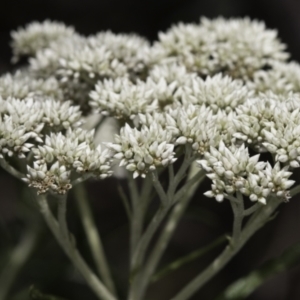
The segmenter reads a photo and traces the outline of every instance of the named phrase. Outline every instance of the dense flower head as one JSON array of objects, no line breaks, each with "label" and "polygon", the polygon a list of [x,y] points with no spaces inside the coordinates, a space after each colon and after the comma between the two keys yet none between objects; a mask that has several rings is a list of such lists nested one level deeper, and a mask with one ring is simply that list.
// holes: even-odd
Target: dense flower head
[{"label": "dense flower head", "polygon": [[209,151],[204,154],[204,159],[198,161],[199,165],[208,173],[207,175],[212,181],[212,190],[205,193],[206,196],[216,198],[216,200],[221,201],[229,195],[239,192],[248,197],[252,201],[258,201],[263,204],[266,204],[266,200],[269,195],[273,193],[285,199],[289,197],[287,190],[294,184],[294,181],[288,179],[292,173],[288,172],[286,168],[281,169],[278,163],[272,168],[269,163],[259,161],[259,155],[249,156],[248,148],[243,145],[239,147],[232,145],[228,147],[221,141],[218,148],[211,147]]},{"label": "dense flower head", "polygon": [[200,106],[191,104],[181,107],[174,110],[170,110],[166,117],[167,124],[167,128],[172,131],[173,135],[175,139],[175,144],[178,145],[191,144],[193,150],[198,154],[203,155],[206,150],[212,145],[214,145],[218,143],[221,137],[217,130],[215,122],[212,111],[204,105]]},{"label": "dense flower head", "polygon": [[127,124],[120,130],[120,134],[116,136],[115,143],[108,143],[108,147],[114,152],[114,157],[120,161],[120,166],[125,166],[128,171],[133,172],[133,178],[140,176],[144,178],[149,171],[153,171],[160,167],[164,167],[172,163],[176,160],[174,150],[174,145],[172,142],[173,137],[171,132],[162,128],[158,123],[154,123],[149,126],[144,126],[139,130],[136,128],[132,128]]},{"label": "dense flower head", "polygon": [[[268,195],[276,195],[285,199],[289,197],[288,190],[292,183],[289,170],[300,166],[300,64],[286,61],[289,56],[274,30],[267,30],[264,23],[247,18],[226,20],[222,18],[211,20],[202,18],[198,24],[178,24],[159,36],[159,40],[152,45],[144,38],[134,34],[116,34],[108,31],[85,37],[75,32],[73,28],[55,22],[33,23],[13,33],[13,49],[15,61],[21,56],[30,56],[29,66],[13,74],[5,74],[0,78],[0,151],[2,156],[16,156],[27,159],[28,167],[27,182],[41,193],[49,192],[64,193],[71,188],[74,180],[84,175],[104,178],[112,174],[111,165],[114,158],[136,177],[144,177],[150,172],[176,162],[176,153],[181,155],[184,147],[192,149],[193,158],[200,158],[199,163],[213,181],[212,188],[206,195],[220,200],[236,193],[241,193],[254,201],[266,203]],[[92,112],[112,117],[120,130],[113,143],[107,143],[107,149],[103,151],[95,142],[94,132],[81,129],[82,113],[86,116]],[[271,152],[274,162],[273,168],[268,162],[259,162],[259,155],[250,157],[247,146],[259,152]],[[97,128],[102,123],[98,120],[93,126]]]},{"label": "dense flower head", "polygon": [[10,157],[16,154],[20,157],[25,157],[24,153],[28,152],[31,147],[36,143],[42,142],[43,133],[49,131],[59,131],[67,129],[71,127],[78,127],[81,123],[81,114],[78,106],[71,106],[71,102],[66,102],[62,103],[51,98],[39,99],[41,98],[26,98],[22,100],[13,98],[4,99],[0,98],[0,151],[4,154],[8,154]]},{"label": "dense flower head", "polygon": [[[65,134],[60,133],[52,133],[46,136],[44,143],[32,149],[34,157],[33,167],[28,166],[28,173],[25,181],[29,183],[33,187],[37,188],[39,193],[43,193],[49,190],[59,193],[64,193],[72,187],[71,178],[89,175],[103,179],[111,175],[111,156],[108,149],[102,150],[100,145],[96,146],[93,141],[94,131],[86,131],[80,128],[75,129],[68,129]],[[51,185],[55,182],[54,186]]]},{"label": "dense flower head", "polygon": [[63,23],[46,20],[42,23],[37,22],[33,22],[27,25],[24,29],[22,28],[12,32],[12,45],[14,56],[14,60],[17,61],[20,56],[31,56],[35,55],[37,51],[48,47],[52,42],[62,40],[71,36],[74,34],[74,28],[65,26]]},{"label": "dense flower head", "polygon": [[248,88],[258,94],[262,92],[265,93],[270,91],[278,95],[288,96],[291,93],[300,93],[300,67],[298,63],[294,62],[287,63],[281,62],[273,63],[272,69],[266,71],[262,70],[255,72],[252,81],[248,81],[247,84]]},{"label": "dense flower head", "polygon": [[263,145],[267,150],[275,155],[275,160],[282,163],[286,164],[293,168],[296,168],[300,166],[300,116],[300,109],[298,108],[291,113],[283,115],[282,118],[276,119],[273,125],[263,130],[265,138]]},{"label": "dense flower head", "polygon": [[222,76],[222,74],[219,74],[212,77],[207,77],[205,81],[199,77],[193,77],[191,81],[183,87],[180,93],[181,98],[183,103],[205,104],[211,108],[214,113],[216,113],[221,109],[227,112],[233,111],[239,105],[244,103],[248,97],[250,97],[252,93],[243,85],[242,81],[238,80],[234,80],[228,76]]},{"label": "dense flower head", "polygon": [[13,74],[6,74],[0,77],[0,96],[4,99],[10,97],[19,99],[23,99],[29,97],[51,97],[57,100],[63,100],[63,95],[62,91],[59,86],[59,82],[53,77],[49,77],[45,79],[41,78],[37,78],[28,70],[24,71],[18,71]]},{"label": "dense flower head", "polygon": [[91,100],[89,104],[96,112],[100,112],[104,115],[108,115],[116,117],[118,119],[133,119],[137,114],[150,112],[157,109],[157,103],[153,94],[153,90],[144,81],[138,81],[135,85],[127,78],[119,78],[115,80],[106,80],[98,82],[95,88],[95,90],[90,93]]},{"label": "dense flower head", "polygon": [[213,75],[219,72],[226,73],[232,77],[247,80],[252,77],[257,70],[261,70],[272,65],[275,61],[284,61],[288,58],[288,54],[284,51],[286,46],[280,42],[277,37],[277,32],[273,30],[268,30],[263,22],[253,21],[247,18],[241,19],[232,19],[226,20],[222,17],[212,20],[202,18],[200,24],[183,24],[175,25],[165,33],[159,33],[159,42],[154,46],[160,48],[165,52],[164,56],[161,60],[173,58],[184,64],[189,70],[197,72],[202,76]]},{"label": "dense flower head", "polygon": [[277,126],[285,128],[287,123],[289,123],[293,120],[293,126],[297,123],[299,118],[297,112],[300,106],[300,97],[296,94],[291,94],[287,97],[270,93],[262,94],[258,97],[249,99],[243,104],[236,108],[237,116],[233,121],[235,126],[235,130],[234,137],[245,142],[259,152],[266,152],[265,144],[268,140],[266,134],[271,131],[273,132]]},{"label": "dense flower head", "polygon": [[105,45],[109,50],[115,58],[126,65],[127,70],[134,79],[141,73],[145,71],[149,64],[149,59],[150,43],[144,38],[135,34],[115,34],[110,31],[101,32],[94,36],[90,38],[90,43],[97,45]]}]

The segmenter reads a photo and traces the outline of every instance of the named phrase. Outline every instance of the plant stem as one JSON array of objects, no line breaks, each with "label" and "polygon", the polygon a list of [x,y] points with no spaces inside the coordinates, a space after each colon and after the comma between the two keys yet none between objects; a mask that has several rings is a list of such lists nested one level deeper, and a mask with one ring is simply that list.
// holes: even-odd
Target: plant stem
[{"label": "plant stem", "polygon": [[130,252],[132,255],[137,244],[142,232],[142,224],[141,205],[141,201],[139,201],[139,195],[136,181],[132,178],[131,174],[129,174],[128,179],[128,184],[130,193],[130,197],[132,202],[132,216],[131,220],[130,243]]},{"label": "plant stem", "polygon": [[252,214],[260,207],[262,207],[260,206],[263,205],[258,202],[256,203],[249,208],[245,210],[244,211],[244,216],[248,216]]},{"label": "plant stem", "polygon": [[64,195],[60,195],[58,198],[58,217],[57,217],[60,229],[64,239],[68,241],[69,241],[69,234],[68,230],[66,217],[67,205],[67,196],[66,194]]},{"label": "plant stem", "polygon": [[219,237],[211,243],[210,244],[192,252],[185,256],[180,258],[173,262],[169,264],[152,276],[152,282],[159,280],[167,275],[173,271],[178,269],[188,263],[195,260],[195,259],[199,258],[207,253],[213,249],[224,243],[227,239],[226,235],[221,235],[223,236]]},{"label": "plant stem", "polygon": [[[183,178],[185,176],[186,172],[190,165],[194,160],[192,149],[190,145],[186,145],[185,148],[185,152],[183,161],[180,167],[175,176],[174,175],[170,178],[173,179],[169,184],[168,190],[167,194],[169,199],[172,199],[180,182]],[[169,169],[169,173],[170,175],[170,171]]]},{"label": "plant stem", "polygon": [[129,220],[131,220],[132,214],[131,209],[128,198],[127,197],[121,185],[119,183],[118,188],[118,192],[124,206],[125,210],[126,213]]},{"label": "plant stem", "polygon": [[65,239],[64,235],[60,226],[55,218],[52,213],[50,209],[45,195],[40,195],[37,199],[41,212],[49,228],[52,232],[66,254],[70,259],[74,265],[81,273],[90,287],[98,297],[99,299],[104,300],[117,300],[111,293],[104,285],[89,267],[83,259],[73,243],[69,239]]},{"label": "plant stem", "polygon": [[188,284],[174,297],[170,300],[184,300],[188,299],[209,280],[221,270],[231,259],[244,245],[256,231],[260,229],[268,220],[272,214],[276,209],[282,201],[276,198],[271,200],[266,206],[262,207],[259,211],[251,221],[251,222],[248,221],[245,227],[241,233],[238,239],[233,243],[227,246],[221,254],[202,272],[197,276]]},{"label": "plant stem", "polygon": [[129,298],[131,300],[138,300],[142,298],[160,259],[164,251],[167,246],[179,220],[193,195],[196,190],[197,184],[195,183],[200,183],[204,177],[204,172],[198,172],[202,175],[197,174],[190,180],[176,193],[176,190],[179,184],[185,175],[187,170],[194,159],[193,153],[190,145],[187,145],[183,162],[175,176],[173,169],[169,167],[169,185],[167,193],[165,193],[159,181],[157,173],[153,173],[153,184],[161,200],[162,204],[161,212],[159,209],[148,227],[149,231],[145,233],[146,235],[142,237],[141,244],[139,250],[142,254],[138,253],[137,261],[135,266],[139,266],[144,258],[148,246],[155,232],[169,210],[184,194],[186,192],[183,198],[174,208],[149,258],[141,273],[136,274],[130,291]]},{"label": "plant stem", "polygon": [[25,175],[17,170],[8,163],[4,158],[0,158],[0,166],[9,173],[13,176],[20,180],[21,180],[26,177],[25,176]]},{"label": "plant stem", "polygon": [[152,172],[152,177],[153,185],[158,195],[163,206],[167,206],[167,205],[169,202],[169,198],[165,192],[159,180],[158,175],[156,171]]},{"label": "plant stem", "polygon": [[299,193],[300,191],[300,185],[298,185],[295,187],[291,190],[290,189],[290,194],[292,197]]},{"label": "plant stem", "polygon": [[165,206],[161,205],[153,217],[145,232],[139,242],[135,250],[132,258],[131,267],[131,271],[132,275],[136,275],[135,274],[140,267],[145,257],[147,248],[148,248],[150,242],[158,228],[161,224],[162,221],[168,212],[170,208],[170,206]]},{"label": "plant stem", "polygon": [[113,294],[116,294],[116,291],[107,260],[101,239],[100,234],[95,223],[91,209],[89,205],[89,200],[85,188],[84,184],[79,184],[74,187],[74,195],[77,201],[78,209],[83,225],[85,233],[86,234],[90,249],[99,274],[105,284]]},{"label": "plant stem", "polygon": [[87,174],[85,175],[84,175],[80,177],[79,177],[76,179],[71,183],[72,185],[72,187],[74,187],[78,184],[82,183],[91,177],[91,174]]},{"label": "plant stem", "polygon": [[35,247],[38,237],[40,231],[36,228],[29,228],[20,242],[12,251],[6,265],[2,271],[0,275],[0,281],[1,285],[0,294],[0,300],[6,300],[11,287],[13,283],[19,272],[28,259],[32,253]]},{"label": "plant stem", "polygon": [[233,230],[232,238],[234,243],[237,239],[238,240],[242,230],[242,224],[244,216],[244,203],[242,194],[239,192],[237,192],[237,202],[230,202],[233,210],[234,215]]}]

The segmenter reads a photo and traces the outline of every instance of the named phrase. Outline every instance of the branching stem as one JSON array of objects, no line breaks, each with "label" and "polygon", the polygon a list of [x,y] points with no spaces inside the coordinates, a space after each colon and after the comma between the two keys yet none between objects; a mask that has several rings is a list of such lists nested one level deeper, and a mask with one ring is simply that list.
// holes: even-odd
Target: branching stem
[{"label": "branching stem", "polygon": [[83,259],[78,251],[73,244],[69,238],[66,239],[61,226],[64,226],[65,221],[63,219],[64,203],[61,202],[59,215],[61,220],[57,222],[50,209],[45,195],[40,195],[37,199],[41,212],[48,226],[63,249],[74,265],[80,272],[83,276],[90,287],[101,300],[116,300],[117,298],[111,294],[111,293],[99,279],[89,267]]},{"label": "branching stem", "polygon": [[276,198],[271,201],[265,206],[260,209],[257,213],[253,215],[251,222],[249,220],[239,236],[233,244],[227,246],[221,254],[202,272],[197,276],[189,283],[174,297],[170,300],[186,300],[188,299],[209,280],[221,270],[244,245],[252,236],[255,232],[259,230],[269,219],[273,213],[282,201]]},{"label": "branching stem", "polygon": [[77,203],[78,211],[83,224],[84,229],[88,242],[97,270],[102,279],[105,284],[113,294],[116,294],[116,290],[114,284],[104,250],[100,235],[95,222],[93,216],[89,203],[89,200],[85,188],[83,184],[78,184],[74,189],[74,195],[76,199]]}]

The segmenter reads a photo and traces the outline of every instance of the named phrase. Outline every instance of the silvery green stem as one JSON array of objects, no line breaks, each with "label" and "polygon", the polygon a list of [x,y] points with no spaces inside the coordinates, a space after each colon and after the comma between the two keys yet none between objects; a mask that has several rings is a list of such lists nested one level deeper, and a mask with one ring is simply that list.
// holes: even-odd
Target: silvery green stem
[{"label": "silvery green stem", "polygon": [[239,239],[240,234],[241,234],[243,218],[244,218],[244,202],[242,194],[239,192],[237,192],[237,201],[235,202],[230,202],[233,210],[234,215],[233,232],[232,236],[233,242],[234,242]]},{"label": "silvery green stem", "polygon": [[300,192],[300,185],[297,185],[297,186],[290,190],[290,194],[292,197]]},{"label": "silvery green stem", "polygon": [[98,297],[99,299],[106,300],[117,300],[111,293],[104,285],[89,267],[83,259],[73,243],[70,239],[65,237],[65,233],[63,233],[61,226],[66,226],[63,217],[64,208],[65,204],[63,203],[60,204],[59,208],[62,212],[59,212],[60,218],[60,225],[57,221],[53,215],[50,209],[45,195],[40,195],[37,199],[38,204],[41,212],[49,228],[52,232],[60,245],[73,264],[80,272],[85,279],[87,283],[94,292]]},{"label": "silvery green stem", "polygon": [[132,178],[131,174],[129,174],[128,179],[128,184],[130,193],[130,197],[132,202],[132,216],[131,220],[130,243],[130,251],[132,254],[137,244],[141,234],[142,230],[142,226],[141,205],[141,201],[139,201],[139,194],[136,181]]},{"label": "silvery green stem", "polygon": [[244,210],[244,216],[248,216],[252,214],[260,207],[261,207],[262,204],[258,202],[256,203],[250,207],[248,209]]},{"label": "silvery green stem", "polygon": [[197,276],[188,284],[174,297],[170,300],[186,300],[193,296],[198,289],[199,289],[225,266],[245,244],[252,236],[255,232],[259,230],[269,219],[278,206],[283,202],[276,198],[270,200],[267,205],[262,207],[258,210],[250,221],[249,220],[239,236],[234,242],[229,244],[224,250],[206,269]]},{"label": "silvery green stem", "polygon": [[0,300],[6,300],[11,287],[20,270],[21,270],[23,266],[26,262],[29,257],[32,253],[35,247],[38,235],[38,230],[30,228],[26,233],[18,245],[11,251],[10,256],[6,265],[2,271],[0,275],[0,282],[1,286],[0,291]]},{"label": "silvery green stem", "polygon": [[67,196],[66,194],[64,195],[59,195],[61,196],[57,197],[58,201],[58,215],[57,217],[59,225],[63,239],[65,239],[67,242],[70,239],[69,234],[66,217],[67,207]]},{"label": "silvery green stem", "polygon": [[116,291],[107,260],[101,239],[100,234],[95,223],[91,209],[89,205],[89,200],[85,188],[83,184],[79,184],[74,187],[74,195],[77,201],[78,209],[83,225],[84,229],[88,242],[97,270],[102,279],[105,284],[113,294],[116,294]]},{"label": "silvery green stem", "polygon": [[8,163],[4,158],[0,158],[0,163],[1,167],[13,176],[18,179],[21,180],[25,177],[25,175],[17,170]]},{"label": "silvery green stem", "polygon": [[131,267],[131,272],[136,273],[137,271],[141,266],[146,254],[146,251],[153,236],[157,230],[170,208],[170,206],[165,206],[161,205],[156,212],[147,228],[145,232],[141,238],[134,252],[134,254],[132,258]]},{"label": "silvery green stem", "polygon": [[[175,205],[171,212],[166,224],[163,229],[151,253],[149,258],[140,274],[133,284],[130,294],[129,299],[134,300],[142,299],[147,287],[150,282],[152,276],[167,246],[180,219],[193,195],[195,191],[195,181],[190,181],[186,183],[189,184],[192,190],[186,192],[184,196]],[[200,179],[198,174],[194,176],[198,178],[198,184],[203,180],[199,180],[204,178],[204,172],[200,171],[201,175]],[[173,200],[172,203],[176,197],[176,193]],[[180,182],[178,180],[177,184]]]},{"label": "silvery green stem", "polygon": [[158,175],[159,174],[155,171],[151,173],[152,177],[153,185],[158,195],[163,206],[167,206],[170,201],[169,197],[165,192],[161,184],[159,179]]}]

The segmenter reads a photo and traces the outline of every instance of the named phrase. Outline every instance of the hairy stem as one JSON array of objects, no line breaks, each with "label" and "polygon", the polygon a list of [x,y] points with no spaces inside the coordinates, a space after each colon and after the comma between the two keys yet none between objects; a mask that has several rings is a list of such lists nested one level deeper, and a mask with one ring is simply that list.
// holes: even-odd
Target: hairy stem
[{"label": "hairy stem", "polygon": [[221,254],[202,272],[197,276],[188,284],[174,297],[170,300],[185,300],[190,298],[199,289],[225,266],[245,244],[252,236],[255,232],[259,230],[269,219],[273,213],[282,201],[278,199],[271,199],[268,204],[260,209],[259,212],[255,214],[251,221],[252,222],[248,221],[245,227],[242,231],[238,238],[235,242],[227,246]]},{"label": "hairy stem", "polygon": [[239,192],[237,192],[237,201],[235,202],[230,202],[233,210],[234,215],[233,230],[232,238],[234,242],[239,239],[242,230],[242,226],[244,215],[244,203],[242,194]]},{"label": "hairy stem", "polygon": [[[74,265],[80,272],[90,287],[98,297],[99,299],[106,300],[117,300],[116,299],[89,267],[83,259],[73,243],[72,243],[70,239],[66,239],[59,224],[53,215],[50,209],[45,195],[40,195],[37,200],[42,214],[49,228],[66,254],[70,259]],[[61,218],[60,223],[65,227],[63,217],[62,215],[59,217]],[[59,214],[62,214],[64,205],[62,203],[60,210],[62,210]]]},{"label": "hairy stem", "polygon": [[136,181],[129,174],[128,179],[128,184],[130,193],[130,197],[132,202],[132,211],[130,239],[130,253],[133,253],[135,249],[141,234],[142,230],[141,202],[139,200],[139,194]]},{"label": "hairy stem", "polygon": [[77,201],[78,211],[83,224],[83,226],[93,258],[98,272],[102,279],[105,284],[113,294],[116,294],[116,290],[114,284],[106,257],[99,231],[97,229],[89,203],[89,200],[85,188],[83,184],[78,184],[74,189],[74,195]]},{"label": "hairy stem", "polygon": [[[171,212],[166,224],[157,241],[147,261],[145,266],[134,283],[131,290],[129,300],[135,300],[142,299],[147,287],[151,280],[151,278],[167,246],[180,219],[193,195],[195,191],[195,182],[192,182],[191,189],[185,193],[185,195],[175,205],[175,206]],[[176,193],[171,202],[169,203],[173,203],[176,197]],[[201,182],[197,173],[198,184]],[[202,179],[204,178],[204,174],[202,172],[198,172],[203,174]]]},{"label": "hairy stem", "polygon": [[22,180],[25,176],[25,175],[17,170],[8,163],[4,158],[0,158],[0,166],[9,173],[16,178],[20,180]]},{"label": "hairy stem", "polygon": [[161,205],[153,217],[145,232],[139,242],[139,243],[136,248],[133,255],[131,265],[131,274],[132,272],[134,276],[140,267],[142,263],[143,262],[150,242],[161,223],[168,212],[170,208],[169,206],[163,206]]}]

